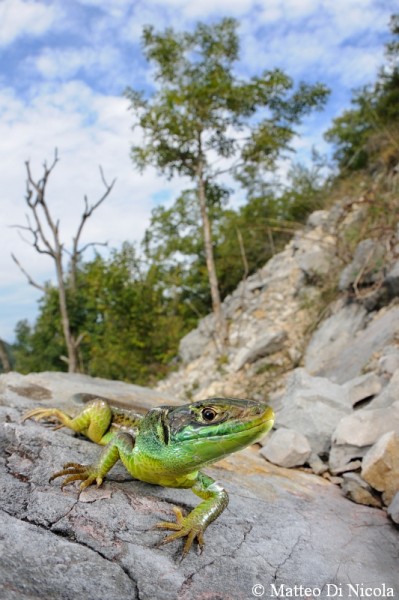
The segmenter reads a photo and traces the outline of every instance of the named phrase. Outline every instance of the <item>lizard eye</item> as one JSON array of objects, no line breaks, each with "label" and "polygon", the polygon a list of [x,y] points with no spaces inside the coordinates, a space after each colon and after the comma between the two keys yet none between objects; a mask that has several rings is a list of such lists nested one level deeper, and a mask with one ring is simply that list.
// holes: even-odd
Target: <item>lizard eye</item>
[{"label": "lizard eye", "polygon": [[212,422],[215,418],[217,416],[217,412],[212,408],[208,407],[202,410],[202,416],[205,422]]}]

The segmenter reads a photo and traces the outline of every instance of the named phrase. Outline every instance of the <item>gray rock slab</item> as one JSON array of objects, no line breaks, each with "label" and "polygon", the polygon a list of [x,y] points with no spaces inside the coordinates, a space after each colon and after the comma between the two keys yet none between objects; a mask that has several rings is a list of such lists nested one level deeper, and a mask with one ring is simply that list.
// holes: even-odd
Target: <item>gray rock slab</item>
[{"label": "gray rock slab", "polygon": [[246,363],[252,363],[261,358],[281,350],[287,338],[287,333],[283,330],[279,331],[270,331],[265,333],[254,340],[252,342],[249,347],[244,347],[239,350],[232,362],[230,371],[239,371]]},{"label": "gray rock slab", "polygon": [[138,409],[147,410],[155,405],[168,404],[178,405],[182,403],[172,396],[144,387],[119,381],[113,381],[81,374],[72,374],[60,372],[52,372],[32,373],[28,375],[22,375],[15,372],[0,375],[0,404],[9,405],[11,401],[28,409],[32,405],[49,405],[53,406],[55,401],[57,406],[63,408],[76,406],[72,399],[73,395],[79,393],[97,394],[112,399],[115,404],[122,404],[126,406],[133,406]]},{"label": "gray rock slab", "polygon": [[348,394],[349,400],[352,406],[368,398],[378,395],[382,388],[382,384],[379,377],[374,372],[370,372],[353,379],[345,383],[343,387],[344,387]]},{"label": "gray rock slab", "polygon": [[289,468],[305,464],[310,456],[311,452],[311,447],[306,437],[297,431],[289,429],[280,428],[264,439],[261,443],[263,447],[259,453],[274,464],[283,467]]},{"label": "gray rock slab", "polygon": [[385,388],[371,401],[367,408],[369,409],[380,408],[387,408],[393,405],[399,398],[399,368],[393,374]]},{"label": "gray rock slab", "polygon": [[339,290],[344,291],[354,284],[357,279],[367,283],[372,283],[381,271],[382,267],[382,261],[385,254],[385,250],[384,245],[377,241],[371,239],[361,240],[355,251],[352,262],[342,271],[339,282]]},{"label": "gray rock slab", "polygon": [[363,458],[361,476],[366,481],[375,489],[383,493],[383,499],[386,505],[390,504],[394,496],[399,490],[399,435],[392,431],[383,435],[369,450]]},{"label": "gray rock slab", "polygon": [[397,492],[394,497],[387,510],[388,514],[395,524],[399,525],[399,492]]},{"label": "gray rock slab", "polygon": [[190,362],[202,355],[210,341],[212,340],[212,336],[214,329],[214,316],[211,314],[201,320],[198,327],[190,332],[181,339],[179,346],[179,356],[184,363]]},{"label": "gray rock slab", "polygon": [[[361,306],[353,303],[348,305],[341,306],[335,313],[323,321],[313,334],[307,346],[304,358],[304,362],[306,370],[311,373],[317,375],[333,376],[335,371],[329,367],[331,361],[335,360],[352,341],[356,333],[365,326],[367,314],[366,310]],[[359,375],[357,371],[353,377],[348,377],[338,381],[340,383]]]},{"label": "gray rock slab", "polygon": [[279,406],[276,410],[276,426],[295,430],[306,436],[313,451],[318,454],[325,453],[329,450],[331,442],[331,436],[334,430],[343,417],[353,410],[346,392],[342,386],[335,384],[324,378],[310,376],[304,369],[296,369],[289,376],[285,393],[279,402]]},{"label": "gray rock slab", "polygon": [[370,486],[361,478],[359,474],[352,472],[343,474],[343,482],[341,485],[343,491],[346,497],[359,504],[363,504],[368,506],[381,507],[382,504],[380,499],[371,486]]},{"label": "gray rock slab", "polygon": [[337,445],[333,444],[329,454],[329,469],[332,474],[337,475],[350,471],[358,470],[361,466],[361,461],[370,446],[363,447],[359,447],[347,444],[343,445]]},{"label": "gray rock slab", "polygon": [[373,445],[383,434],[393,430],[399,433],[399,402],[397,402],[387,408],[365,409],[360,409],[349,415],[342,418],[335,430],[332,439],[334,444],[339,445],[344,445],[346,444],[361,447]]},{"label": "gray rock slab", "polygon": [[206,471],[224,485],[230,496],[229,508],[209,527],[205,535],[205,552],[199,557],[193,551],[180,563],[181,541],[161,548],[155,547],[164,534],[150,529],[159,520],[173,518],[172,505],[179,505],[186,511],[198,504],[198,499],[188,490],[169,489],[133,481],[122,467],[115,467],[101,489],[93,488],[82,493],[73,485],[61,490],[57,482],[48,483],[49,475],[66,461],[91,462],[98,456],[99,448],[87,441],[67,434],[64,430],[54,432],[35,422],[19,423],[24,403],[30,405],[32,401],[23,396],[0,393],[0,485],[0,596],[2,600],[81,598],[87,600],[106,598],[153,600],[230,599],[251,598],[253,585],[262,584],[270,597],[270,583],[290,585],[310,585],[320,587],[324,599],[326,583],[379,585],[383,581],[398,594],[397,565],[398,533],[383,511],[354,504],[345,499],[337,487],[314,475],[276,467],[267,462],[252,448],[233,455]]},{"label": "gray rock slab", "polygon": [[305,356],[305,367],[310,373],[329,378],[337,383],[344,383],[360,375],[371,359],[373,354],[380,351],[394,340],[399,331],[399,307],[395,306],[388,309],[382,309],[363,330],[362,327],[365,322],[365,309],[355,304],[347,307],[323,323],[313,336]]},{"label": "gray rock slab", "polygon": [[397,260],[388,272],[385,279],[385,285],[387,286],[392,297],[399,295],[399,260]]}]

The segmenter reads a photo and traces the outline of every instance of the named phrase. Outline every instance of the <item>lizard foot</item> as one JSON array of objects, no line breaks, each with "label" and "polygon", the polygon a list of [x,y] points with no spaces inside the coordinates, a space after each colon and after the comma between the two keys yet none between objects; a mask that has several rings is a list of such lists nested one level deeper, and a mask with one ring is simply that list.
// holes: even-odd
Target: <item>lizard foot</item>
[{"label": "lizard foot", "polygon": [[77,480],[81,480],[80,489],[83,490],[94,482],[96,482],[98,488],[103,483],[103,479],[95,470],[92,465],[82,465],[78,463],[69,462],[64,465],[62,470],[55,473],[50,477],[49,482],[61,476],[66,476],[61,485],[61,489],[65,486]]},{"label": "lizard foot", "polygon": [[192,545],[193,541],[197,538],[199,553],[203,552],[204,544],[203,534],[204,529],[198,519],[190,518],[190,515],[184,518],[181,510],[177,507],[173,507],[173,510],[176,516],[176,522],[169,522],[165,521],[157,523],[154,528],[174,530],[176,533],[169,534],[158,543],[157,547],[166,544],[182,537],[188,536],[183,549],[181,560],[183,560],[188,553]]},{"label": "lizard foot", "polygon": [[[43,419],[55,425],[58,422],[65,419],[66,415],[61,411],[55,408],[37,408],[27,411],[22,417],[22,422],[26,421],[26,420],[31,418],[37,421]],[[59,429],[65,426],[63,422],[54,427],[55,430]]]}]

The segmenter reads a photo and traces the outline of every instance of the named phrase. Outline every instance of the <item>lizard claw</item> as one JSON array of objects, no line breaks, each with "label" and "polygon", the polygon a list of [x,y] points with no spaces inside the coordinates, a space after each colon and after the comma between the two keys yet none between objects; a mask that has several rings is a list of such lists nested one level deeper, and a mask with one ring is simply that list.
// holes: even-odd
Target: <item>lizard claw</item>
[{"label": "lizard claw", "polygon": [[202,553],[204,547],[203,526],[194,519],[190,519],[190,515],[184,518],[181,510],[177,507],[172,507],[176,517],[176,522],[163,521],[156,524],[153,528],[162,529],[168,529],[174,531],[174,533],[172,533],[163,538],[155,547],[159,547],[182,537],[188,536],[182,552],[181,561],[185,558],[191,547],[195,538],[197,538],[199,553]]},{"label": "lizard claw", "polygon": [[83,490],[94,482],[96,482],[98,488],[102,484],[103,478],[95,471],[91,465],[83,465],[71,462],[65,464],[62,470],[55,473],[50,477],[49,482],[50,482],[59,477],[66,476],[61,485],[61,489],[74,481],[81,480],[80,489]]},{"label": "lizard claw", "polygon": [[29,419],[32,419],[36,421],[45,420],[54,425],[55,425],[54,430],[60,429],[66,425],[63,422],[59,423],[61,421],[65,419],[66,415],[61,411],[57,409],[53,408],[44,408],[40,407],[38,408],[32,409],[23,414],[21,421],[24,422]]}]

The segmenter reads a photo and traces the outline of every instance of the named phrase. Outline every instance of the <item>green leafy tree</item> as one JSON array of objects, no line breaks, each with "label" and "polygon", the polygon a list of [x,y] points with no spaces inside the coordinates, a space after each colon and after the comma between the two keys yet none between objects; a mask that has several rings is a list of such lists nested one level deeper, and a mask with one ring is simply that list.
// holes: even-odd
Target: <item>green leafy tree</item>
[{"label": "green leafy tree", "polygon": [[[82,337],[77,358],[80,371],[95,376],[132,381],[141,384],[151,384],[166,373],[168,364],[176,352],[182,329],[182,318],[172,297],[166,294],[155,267],[143,269],[134,249],[131,245],[125,243],[120,251],[113,251],[107,260],[98,255],[94,260],[80,264],[76,274],[75,293],[68,297],[68,313],[73,327],[86,333]],[[67,370],[67,363],[61,359],[66,349],[58,303],[58,291],[49,287],[40,304],[39,316],[32,328],[26,321],[19,322],[16,329],[17,341],[13,349],[17,370],[24,372],[47,370]]]},{"label": "green leafy tree", "polygon": [[302,83],[294,90],[293,81],[284,73],[277,69],[266,71],[245,81],[238,78],[233,72],[239,57],[239,42],[236,30],[238,24],[232,19],[224,19],[215,25],[198,24],[193,32],[180,34],[169,28],[163,33],[156,33],[153,27],[145,27],[143,35],[143,48],[145,56],[154,69],[156,89],[148,99],[142,92],[128,88],[126,93],[135,116],[135,125],[140,127],[144,135],[143,142],[132,147],[132,162],[141,170],[151,164],[168,177],[185,176],[194,183],[201,221],[204,252],[213,310],[215,315],[217,337],[223,346],[227,335],[226,322],[222,311],[220,293],[215,261],[209,198],[206,190],[217,184],[218,179],[229,172],[247,186],[251,184],[252,190],[262,185],[260,172],[272,169],[281,153],[288,148],[296,127],[305,113],[322,106],[327,96],[327,89],[321,85],[309,85]]},{"label": "green leafy tree", "polygon": [[345,111],[342,115],[334,119],[332,127],[325,133],[325,138],[335,146],[334,156],[341,170],[356,170],[366,168],[375,157],[384,157],[384,162],[390,165],[396,163],[399,157],[399,146],[397,141],[399,113],[399,15],[394,15],[391,19],[390,27],[393,38],[386,46],[386,64],[380,71],[376,82],[355,91],[352,100],[353,108]]}]

